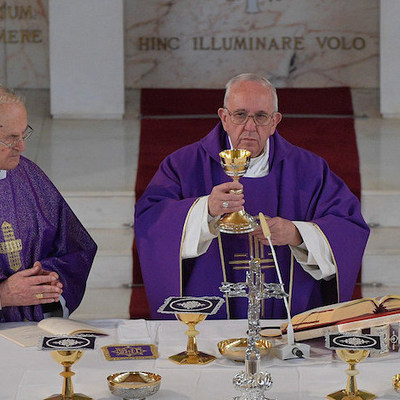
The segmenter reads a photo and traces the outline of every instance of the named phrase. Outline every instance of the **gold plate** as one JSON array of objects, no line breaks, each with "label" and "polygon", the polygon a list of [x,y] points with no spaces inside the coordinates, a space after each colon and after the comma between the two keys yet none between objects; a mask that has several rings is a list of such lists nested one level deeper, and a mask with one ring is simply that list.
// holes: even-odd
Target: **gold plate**
[{"label": "gold plate", "polygon": [[[245,360],[245,354],[247,347],[247,338],[236,338],[232,339],[227,339],[219,342],[217,346],[220,353],[225,357],[231,360],[242,362],[246,361]],[[256,342],[257,347],[260,351],[260,356],[262,357],[266,355],[271,347],[271,342],[265,339],[262,339]]]}]

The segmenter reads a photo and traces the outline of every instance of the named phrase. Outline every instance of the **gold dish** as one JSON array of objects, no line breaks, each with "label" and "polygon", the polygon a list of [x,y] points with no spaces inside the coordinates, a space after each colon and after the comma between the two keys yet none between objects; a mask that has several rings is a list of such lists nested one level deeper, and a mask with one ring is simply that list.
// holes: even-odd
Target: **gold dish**
[{"label": "gold dish", "polygon": [[[247,347],[247,338],[237,338],[233,339],[229,339],[218,342],[218,349],[221,355],[231,360],[242,362],[246,361],[245,360],[245,354]],[[260,356],[262,357],[266,355],[271,347],[271,342],[265,339],[262,339],[256,342],[257,347],[260,351]]]},{"label": "gold dish", "polygon": [[394,389],[399,392],[400,392],[400,374],[397,374],[393,376],[392,380]]},{"label": "gold dish", "polygon": [[121,372],[110,375],[107,378],[109,388],[112,394],[116,396],[121,397],[125,400],[130,399],[144,399],[149,396],[154,394],[159,390],[161,382],[161,376],[154,373],[138,371],[131,372]]}]

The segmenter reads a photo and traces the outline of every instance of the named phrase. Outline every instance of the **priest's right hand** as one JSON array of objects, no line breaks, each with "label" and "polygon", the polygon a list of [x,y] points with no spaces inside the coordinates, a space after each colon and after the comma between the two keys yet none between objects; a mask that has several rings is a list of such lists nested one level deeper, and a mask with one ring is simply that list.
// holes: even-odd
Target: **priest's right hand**
[{"label": "priest's right hand", "polygon": [[40,263],[36,262],[32,268],[24,270],[18,271],[0,283],[0,299],[2,307],[11,306],[25,306],[34,305],[57,302],[62,292],[62,289],[58,283],[58,275],[54,272],[48,273],[44,273]]},{"label": "priest's right hand", "polygon": [[238,182],[227,182],[213,187],[208,199],[208,211],[210,216],[215,217],[227,213],[235,212],[239,211],[243,209],[244,199],[243,193],[234,193],[233,191],[243,191],[243,185]]}]

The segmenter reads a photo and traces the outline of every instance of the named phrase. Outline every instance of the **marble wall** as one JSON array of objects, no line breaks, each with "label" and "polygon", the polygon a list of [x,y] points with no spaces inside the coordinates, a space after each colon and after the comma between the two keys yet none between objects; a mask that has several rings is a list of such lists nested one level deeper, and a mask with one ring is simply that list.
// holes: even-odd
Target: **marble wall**
[{"label": "marble wall", "polygon": [[[246,71],[259,72],[270,78],[278,87],[322,87],[327,86],[378,87],[379,41],[379,0],[153,0],[125,0],[124,6],[125,52],[125,86],[129,88],[152,87],[222,87],[229,76]],[[48,45],[48,0],[9,0],[0,2],[0,81],[14,87],[49,88]]]},{"label": "marble wall", "polygon": [[48,0],[8,0],[6,1],[0,1],[0,83],[10,87],[31,88],[49,88],[48,19]]}]

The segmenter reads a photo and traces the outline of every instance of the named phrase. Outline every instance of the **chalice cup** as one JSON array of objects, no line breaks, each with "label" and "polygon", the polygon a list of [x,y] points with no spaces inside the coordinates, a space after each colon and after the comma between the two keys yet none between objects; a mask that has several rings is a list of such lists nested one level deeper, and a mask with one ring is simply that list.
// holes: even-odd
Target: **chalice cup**
[{"label": "chalice cup", "polygon": [[[225,233],[233,234],[248,233],[254,231],[258,226],[258,224],[253,216],[250,215],[243,209],[237,212],[229,213],[224,214],[217,222],[215,226],[218,231]],[[250,151],[241,149],[232,149],[230,150],[226,150],[219,153],[221,165],[227,175],[231,177],[234,181],[238,181],[246,172],[250,163],[251,153]],[[231,190],[231,193],[241,194],[243,190]]]},{"label": "chalice cup", "polygon": [[204,353],[198,351],[196,336],[200,333],[194,328],[198,323],[206,319],[207,315],[199,313],[177,313],[175,315],[177,319],[187,325],[188,329],[185,333],[187,336],[187,346],[186,351],[177,354],[169,357],[170,360],[178,364],[206,364],[212,362],[217,358],[215,356]]},{"label": "chalice cup", "polygon": [[60,364],[64,367],[64,371],[59,374],[64,378],[63,383],[62,393],[53,395],[43,400],[93,400],[92,398],[80,393],[74,393],[73,389],[72,380],[72,376],[76,374],[71,371],[71,366],[81,358],[84,353],[80,350],[56,350],[51,352],[52,357]]},{"label": "chalice cup", "polygon": [[340,358],[344,361],[348,363],[349,368],[345,371],[348,377],[346,389],[341,390],[331,394],[327,395],[327,398],[333,400],[367,400],[377,398],[374,394],[364,391],[358,390],[356,380],[356,376],[359,372],[356,368],[357,364],[362,361],[368,356],[370,351],[367,349],[337,349],[336,352]]}]

